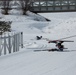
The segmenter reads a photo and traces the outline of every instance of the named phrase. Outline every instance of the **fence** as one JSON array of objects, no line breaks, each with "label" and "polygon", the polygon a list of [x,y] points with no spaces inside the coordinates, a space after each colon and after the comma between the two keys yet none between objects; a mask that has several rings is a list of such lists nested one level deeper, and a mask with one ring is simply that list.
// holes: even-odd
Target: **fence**
[{"label": "fence", "polygon": [[11,33],[10,35],[10,33],[2,35],[0,35],[0,56],[3,55],[4,55],[15,52],[19,51],[20,47],[23,48],[23,32],[18,32],[20,33]]}]

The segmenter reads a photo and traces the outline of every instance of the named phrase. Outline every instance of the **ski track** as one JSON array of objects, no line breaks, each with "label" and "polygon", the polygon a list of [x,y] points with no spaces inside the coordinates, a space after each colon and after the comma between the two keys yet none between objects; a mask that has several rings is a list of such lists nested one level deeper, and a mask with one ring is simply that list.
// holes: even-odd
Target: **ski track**
[{"label": "ski track", "polygon": [[47,44],[42,44],[44,43],[40,44],[37,44],[37,47],[30,48],[32,47],[29,46],[33,45],[33,43],[29,44],[28,42],[28,45],[26,49],[38,50],[36,49],[40,50],[38,49],[42,50],[40,49],[47,49],[48,48]]}]

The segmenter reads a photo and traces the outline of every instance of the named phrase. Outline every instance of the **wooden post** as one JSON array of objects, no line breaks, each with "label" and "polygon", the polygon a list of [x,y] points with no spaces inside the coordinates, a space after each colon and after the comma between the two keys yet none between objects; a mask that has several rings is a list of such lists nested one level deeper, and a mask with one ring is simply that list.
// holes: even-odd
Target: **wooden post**
[{"label": "wooden post", "polygon": [[16,51],[19,51],[19,35],[18,37],[19,34],[20,33],[16,34]]},{"label": "wooden post", "polygon": [[4,55],[6,55],[6,44],[7,46],[6,40],[6,36],[4,34]]},{"label": "wooden post", "polygon": [[17,43],[18,50],[19,52],[19,47],[20,41],[19,43],[20,38],[19,34],[21,33],[18,33],[17,38]]},{"label": "wooden post", "polygon": [[23,32],[21,32],[21,48],[23,48]]},{"label": "wooden post", "polygon": [[2,50],[1,46],[2,42],[1,43],[2,40],[0,35],[0,57],[1,55]]},{"label": "wooden post", "polygon": [[13,52],[15,52],[15,33],[13,36]]},{"label": "wooden post", "polygon": [[10,54],[11,52],[11,37],[12,36],[8,35],[8,50]]},{"label": "wooden post", "polygon": [[15,34],[15,41],[16,53],[17,51],[17,34]]}]

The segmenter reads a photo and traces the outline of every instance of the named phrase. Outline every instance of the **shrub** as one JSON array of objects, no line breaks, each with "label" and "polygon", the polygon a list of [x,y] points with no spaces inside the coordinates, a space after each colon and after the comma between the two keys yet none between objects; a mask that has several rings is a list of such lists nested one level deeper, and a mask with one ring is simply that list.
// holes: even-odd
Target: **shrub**
[{"label": "shrub", "polygon": [[11,23],[13,22],[8,21],[10,22],[0,21],[0,34],[1,36],[4,32],[8,31],[9,33],[11,30]]}]

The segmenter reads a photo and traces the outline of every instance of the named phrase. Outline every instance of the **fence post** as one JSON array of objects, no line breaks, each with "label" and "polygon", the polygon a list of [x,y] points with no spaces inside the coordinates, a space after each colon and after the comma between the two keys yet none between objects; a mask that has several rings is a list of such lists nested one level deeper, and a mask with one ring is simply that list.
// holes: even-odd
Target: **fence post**
[{"label": "fence post", "polygon": [[23,48],[23,32],[21,32],[21,48]]},{"label": "fence post", "polygon": [[15,40],[16,50],[17,53],[18,49],[18,40],[19,42],[18,37],[17,35],[19,34],[15,34],[15,38],[16,36]]},{"label": "fence post", "polygon": [[15,52],[17,52],[17,37],[15,33]]},{"label": "fence post", "polygon": [[1,37],[0,35],[0,57],[1,55],[2,50],[1,47],[1,40],[2,42]]},{"label": "fence post", "polygon": [[7,46],[6,41],[6,36],[4,34],[4,56],[6,53],[6,44]]},{"label": "fence post", "polygon": [[19,40],[20,37],[18,32],[17,37],[17,48],[19,52],[19,42],[20,38]]},{"label": "fence post", "polygon": [[15,52],[15,33],[13,36],[13,52]]},{"label": "fence post", "polygon": [[8,50],[10,54],[11,52],[11,37],[12,36],[8,35]]}]

